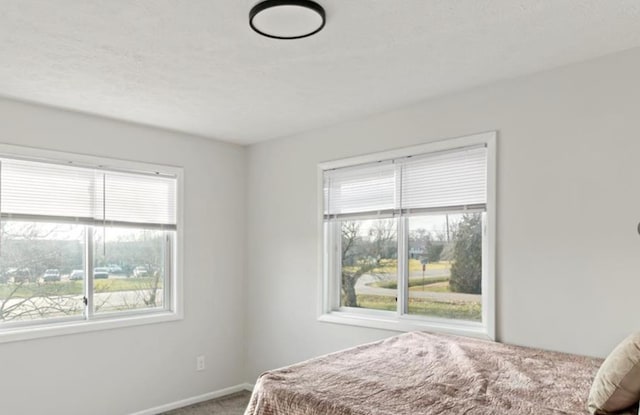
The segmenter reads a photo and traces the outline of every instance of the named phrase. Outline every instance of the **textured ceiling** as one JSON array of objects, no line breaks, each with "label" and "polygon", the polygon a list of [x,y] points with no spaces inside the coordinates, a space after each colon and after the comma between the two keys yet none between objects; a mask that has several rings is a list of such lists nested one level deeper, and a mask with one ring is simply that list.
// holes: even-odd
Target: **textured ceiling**
[{"label": "textured ceiling", "polygon": [[634,47],[640,46],[640,0],[318,0],[327,10],[327,25],[321,33],[303,40],[281,41],[260,37],[249,29],[247,13],[256,0],[1,0],[0,5],[0,95],[116,118],[243,144],[252,143],[376,113],[435,96],[501,79],[522,75]]}]

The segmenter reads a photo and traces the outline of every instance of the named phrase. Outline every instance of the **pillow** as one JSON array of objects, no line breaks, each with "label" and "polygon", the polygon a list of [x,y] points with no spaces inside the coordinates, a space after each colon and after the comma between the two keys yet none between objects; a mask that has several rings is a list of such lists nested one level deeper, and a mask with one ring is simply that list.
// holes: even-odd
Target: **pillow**
[{"label": "pillow", "polygon": [[640,401],[640,331],[629,336],[620,343],[609,355],[598,370],[591,388],[588,400],[588,407],[591,414],[606,414],[626,408]]}]

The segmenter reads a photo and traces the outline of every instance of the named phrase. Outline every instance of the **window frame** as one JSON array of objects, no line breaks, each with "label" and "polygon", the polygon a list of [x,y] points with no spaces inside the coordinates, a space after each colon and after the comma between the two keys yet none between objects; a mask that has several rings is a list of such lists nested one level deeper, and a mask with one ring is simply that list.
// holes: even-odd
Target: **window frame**
[{"label": "window frame", "polygon": [[[170,276],[166,281],[171,287],[171,294],[163,296],[165,300],[169,297],[162,309],[143,309],[119,312],[97,313],[92,309],[87,315],[74,316],[19,322],[0,323],[0,344],[9,342],[128,327],[180,320],[184,318],[183,293],[183,187],[183,168],[176,166],[66,152],[0,143],[0,156],[4,157],[78,166],[132,173],[145,173],[160,172],[176,177],[176,232],[170,243],[173,251],[170,260]],[[89,237],[92,233],[92,226],[88,224],[85,233],[85,260],[91,261],[93,256],[93,240]],[[92,278],[87,277],[92,273],[85,273],[85,294],[91,287]],[[89,269],[94,269],[92,263]]]},{"label": "window frame", "polygon": [[[489,131],[460,137],[434,141],[424,144],[320,163],[317,172],[318,206],[318,251],[319,277],[318,290],[319,294],[317,314],[318,320],[324,322],[397,331],[426,330],[496,340],[496,305],[495,301],[496,281],[496,153],[497,131]],[[487,194],[485,220],[483,229],[482,298],[482,322],[477,322],[433,317],[404,313],[406,306],[404,300],[407,295],[404,281],[398,283],[398,303],[397,312],[347,307],[340,307],[340,285],[341,265],[335,255],[330,254],[330,248],[340,242],[340,233],[336,222],[328,223],[324,221],[324,188],[323,173],[327,170],[410,156],[460,149],[483,144],[487,151]],[[408,253],[406,243],[407,217],[401,215],[398,219],[398,258],[404,258]],[[398,275],[404,275],[408,261],[398,261]]]}]

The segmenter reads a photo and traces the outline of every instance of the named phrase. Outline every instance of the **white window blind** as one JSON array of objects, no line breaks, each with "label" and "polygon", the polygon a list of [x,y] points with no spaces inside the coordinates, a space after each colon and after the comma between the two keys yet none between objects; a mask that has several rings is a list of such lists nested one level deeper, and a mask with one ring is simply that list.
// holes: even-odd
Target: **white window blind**
[{"label": "white window blind", "polygon": [[92,219],[95,210],[93,198],[94,193],[95,173],[92,169],[76,168],[60,165],[2,158],[0,162],[0,209],[3,214],[9,214],[17,216],[32,215],[86,219]]},{"label": "white window blind", "polygon": [[340,215],[357,213],[374,212],[382,213],[392,211],[397,207],[396,174],[396,166],[390,161],[382,162],[327,171],[324,172],[325,215]]},{"label": "white window blind", "polygon": [[176,177],[133,173],[116,172],[95,168],[77,167],[45,162],[6,158],[0,158],[0,209],[2,217],[20,220],[36,220],[41,219],[90,224],[94,223],[152,228],[176,229]]},{"label": "white window blind", "polygon": [[376,214],[380,215],[451,209],[461,210],[470,209],[482,209],[486,206],[487,172],[487,152],[485,146],[475,146],[442,152],[426,154],[343,168],[324,171],[324,213],[326,218],[367,214]]},{"label": "white window blind", "polygon": [[[157,176],[147,176],[122,173],[106,172],[104,176],[104,207],[103,212],[98,212],[97,219],[103,219],[108,222],[121,222],[163,225],[176,225],[176,183],[175,179]],[[97,201],[103,202],[100,196]]]},{"label": "white window blind", "polygon": [[413,157],[401,161],[402,174],[401,197],[401,209],[415,210],[447,207],[445,208],[468,207],[475,205],[482,205],[486,204],[487,174],[486,170],[487,162],[486,147],[472,147],[465,149]]}]

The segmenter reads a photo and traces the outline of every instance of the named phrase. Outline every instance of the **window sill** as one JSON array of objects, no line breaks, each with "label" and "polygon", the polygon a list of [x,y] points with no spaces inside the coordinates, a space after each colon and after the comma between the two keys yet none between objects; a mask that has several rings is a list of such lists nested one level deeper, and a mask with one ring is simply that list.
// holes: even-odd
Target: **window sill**
[{"label": "window sill", "polygon": [[454,320],[429,320],[413,317],[406,316],[400,317],[394,316],[382,316],[377,313],[369,315],[364,313],[359,313],[340,311],[333,311],[318,316],[318,321],[331,323],[348,325],[378,329],[404,332],[413,331],[427,331],[471,337],[488,340],[496,340],[490,336],[486,327],[480,323],[466,322],[457,322]]},{"label": "window sill", "polygon": [[74,320],[57,323],[45,323],[38,325],[21,326],[10,328],[0,328],[0,343],[28,340],[82,333],[144,325],[181,320],[183,319],[183,315],[170,311],[129,315],[125,316],[98,318],[93,320]]}]

